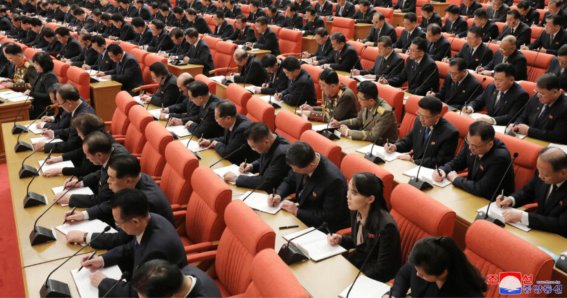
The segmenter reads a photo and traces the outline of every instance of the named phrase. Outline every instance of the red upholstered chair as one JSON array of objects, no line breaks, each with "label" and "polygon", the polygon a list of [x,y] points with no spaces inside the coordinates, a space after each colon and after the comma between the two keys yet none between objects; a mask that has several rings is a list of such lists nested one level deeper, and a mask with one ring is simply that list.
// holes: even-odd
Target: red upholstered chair
[{"label": "red upholstered chair", "polygon": [[297,56],[297,55],[301,54],[302,50],[302,40],[303,36],[301,31],[288,29],[287,28],[283,28],[279,31],[278,36],[279,47],[282,51],[282,55],[286,56],[287,55]]},{"label": "red upholstered chair", "polygon": [[277,37],[279,34],[279,33],[282,28],[282,27],[275,25],[268,25],[268,26],[276,35]]},{"label": "red upholstered chair", "polygon": [[209,90],[212,94],[216,94],[216,89],[217,83],[208,77],[202,74],[197,74],[199,75],[195,76],[195,80],[198,80],[203,82],[206,83],[209,88]]},{"label": "red upholstered chair", "polygon": [[194,255],[187,261],[192,262],[205,261],[215,259],[215,271],[212,277],[219,288],[223,297],[245,293],[252,280],[252,262],[255,256],[261,251],[268,248],[273,249],[275,245],[275,233],[256,213],[243,202],[239,200],[235,200],[227,206],[224,216],[226,227],[219,241],[217,250],[200,253]]},{"label": "red upholstered chair", "polygon": [[465,144],[464,140],[468,132],[469,127],[474,121],[472,118],[460,115],[459,113],[450,111],[445,114],[444,118],[456,128],[458,129],[459,133],[459,137],[458,144],[456,150],[456,155],[462,149]]},{"label": "red upholstered chair", "polygon": [[90,76],[86,71],[81,68],[74,66],[68,68],[66,75],[68,79],[67,83],[73,85],[79,92],[80,96],[88,102],[90,102]]},{"label": "red upholstered chair", "polygon": [[539,77],[545,73],[551,62],[554,56],[554,55],[527,50],[520,50],[526,58],[528,67],[528,81],[536,82]]},{"label": "red upholstered chair", "polygon": [[408,184],[400,184],[394,188],[391,198],[391,203],[392,207],[390,213],[396,221],[401,234],[402,263],[406,262],[410,252],[416,241],[422,238],[432,236],[452,236],[456,217],[455,212],[416,188]]},{"label": "red upholstered chair", "polygon": [[387,204],[388,208],[391,208],[391,195],[394,185],[394,178],[392,174],[383,168],[365,159],[361,155],[354,153],[350,153],[345,156],[342,160],[340,167],[341,172],[343,173],[348,181],[357,173],[364,172],[369,172],[374,174],[382,180],[384,184],[383,194]]},{"label": "red upholstered chair", "polygon": [[180,142],[170,142],[166,148],[165,154],[166,162],[160,183],[160,187],[168,199],[173,210],[185,210],[187,203],[192,192],[191,178],[195,169],[199,166],[199,162],[195,155]]},{"label": "red upholstered chair", "polygon": [[153,117],[140,105],[134,105],[130,110],[128,116],[130,123],[127,130],[124,141],[124,145],[128,150],[132,154],[139,157],[143,149],[143,147],[146,142],[146,137],[144,133],[147,125],[153,121]]},{"label": "red upholstered chair", "polygon": [[452,43],[451,46],[451,57],[455,57],[456,55],[464,45],[465,43],[466,45],[466,39],[458,38],[454,38]]},{"label": "red upholstered chair", "polygon": [[402,33],[404,29],[404,27],[398,26],[397,26],[394,28],[398,39],[400,38]]},{"label": "red upholstered chair", "polygon": [[535,82],[527,81],[519,81],[518,84],[528,93],[530,97],[536,94],[536,89],[535,91],[536,85],[536,83]]},{"label": "red upholstered chair", "polygon": [[136,60],[139,64],[141,69],[144,70],[145,58],[149,53],[147,51],[137,48],[133,48],[135,49],[131,49],[128,53],[132,55]]},{"label": "red upholstered chair", "polygon": [[235,61],[234,62],[233,56],[234,52],[238,45],[237,44],[223,41],[219,41],[216,45],[216,53],[214,57],[214,63],[215,69],[211,70],[210,72],[215,75],[224,75],[229,73],[236,72],[238,68]]},{"label": "red upholstered chair", "polygon": [[310,296],[295,277],[288,267],[273,249],[264,249],[255,256],[252,263],[252,280],[245,293],[232,297],[248,297],[252,298],[259,297],[302,297],[306,298]]},{"label": "red upholstered chair", "polygon": [[520,153],[514,162],[515,186],[516,191],[520,189],[529,182],[532,178],[536,169],[536,164],[539,151],[543,149],[542,146],[510,136],[498,133],[497,134],[497,138],[504,142],[510,153],[512,155],[516,152]]},{"label": "red upholstered chair", "polygon": [[436,61],[435,62],[439,71],[439,86],[442,86],[444,82],[446,77],[449,73],[449,64],[444,62]]},{"label": "red upholstered chair", "polygon": [[[24,54],[28,60],[31,60],[35,54],[36,54],[42,51],[41,50],[33,48],[28,47],[28,48],[24,50]],[[2,42],[4,42],[3,39]]]},{"label": "red upholstered chair", "polygon": [[70,65],[55,59],[52,59],[54,66],[53,70],[57,77],[60,84],[68,83],[66,82],[68,81],[67,74],[67,70],[69,69]]},{"label": "red upholstered chair", "polygon": [[285,138],[291,143],[293,143],[299,140],[303,132],[310,130],[312,126],[310,122],[299,116],[285,110],[281,110],[275,117],[276,133]]},{"label": "red upholstered chair", "polygon": [[[533,281],[551,280],[554,264],[553,259],[541,249],[518,237],[506,230],[486,221],[476,221],[468,228],[465,238],[466,248],[464,252],[468,259],[480,272],[483,277],[493,273],[497,275],[501,272],[520,272],[533,275]],[[488,289],[485,293],[485,297],[495,297],[499,296],[499,288],[495,285],[489,285]],[[523,297],[546,296],[543,292],[538,296],[533,292],[526,294],[514,295],[514,297]]]},{"label": "red upholstered chair", "polygon": [[[210,51],[214,61],[216,62],[215,58],[216,54],[216,47],[218,42],[222,41],[222,39],[218,38],[208,35],[204,35],[200,38],[202,38],[202,40],[206,42],[209,47]],[[214,30],[214,26],[212,30],[213,32]]]},{"label": "red upholstered chair", "polygon": [[198,167],[194,172],[190,179],[193,190],[189,199],[186,210],[175,212],[176,222],[184,222],[179,232],[181,240],[187,251],[189,261],[192,254],[204,250],[209,250],[214,247],[212,242],[219,240],[225,228],[224,213],[227,206],[232,200],[232,192],[226,183],[222,180],[208,167]]},{"label": "red upholstered chair", "polygon": [[491,43],[486,43],[486,44],[492,51],[494,55],[498,50],[499,48],[499,45],[498,44],[494,42],[489,42]]},{"label": "red upholstered chair", "polygon": [[45,27],[47,27],[53,30],[54,32],[59,26],[59,24],[50,22],[48,23],[47,24],[46,22]]},{"label": "red upholstered chair", "polygon": [[378,48],[376,47],[367,47],[362,52],[360,56],[360,62],[363,69],[372,69],[374,66],[375,62],[378,58]]},{"label": "red upholstered chair", "polygon": [[247,18],[250,12],[250,6],[247,4],[241,4],[240,7],[242,14],[244,14]]},{"label": "red upholstered chair", "polygon": [[173,139],[172,134],[162,125],[158,121],[153,121],[147,125],[145,131],[145,136],[147,141],[143,148],[140,159],[141,171],[151,176],[155,180],[160,180],[165,164],[165,151],[167,146]]},{"label": "red upholstered chair", "polygon": [[415,120],[417,116],[418,107],[418,103],[422,96],[410,95],[405,105],[405,113],[399,128],[399,135],[400,139],[410,132],[414,125]]},{"label": "red upholstered chair", "polygon": [[252,121],[257,121],[261,122],[265,124],[273,131],[275,130],[275,111],[274,107],[269,104],[265,102],[260,98],[256,96],[252,96],[248,102],[246,108],[247,106],[247,112],[246,116]]},{"label": "red upholstered chair", "polygon": [[506,24],[507,23],[501,22],[495,22],[495,23],[497,26],[500,34],[501,33],[503,32],[503,29]]},{"label": "red upholstered chair", "polygon": [[391,8],[379,7],[377,6],[373,8],[375,9],[375,10],[382,13],[383,14],[386,21],[391,24],[393,16],[394,10]]},{"label": "red upholstered chair", "polygon": [[120,41],[119,45],[125,52],[130,53],[130,51],[134,49],[139,48],[138,45],[133,44],[129,42]]},{"label": "red upholstered chair", "polygon": [[481,83],[483,89],[484,89],[490,84],[493,82],[494,82],[494,78],[491,76],[487,76],[479,74],[475,73],[477,72],[472,72],[472,73]]},{"label": "red upholstered chair", "polygon": [[543,27],[535,26],[531,26],[531,43],[534,43],[539,37],[543,33],[544,29]]},{"label": "red upholstered chair", "polygon": [[237,112],[240,114],[245,115],[247,111],[246,109],[246,105],[252,95],[250,92],[243,87],[237,84],[230,84],[227,88],[226,93],[227,99],[234,103],[237,108]]},{"label": "red upholstered chair", "polygon": [[153,53],[147,54],[144,59],[144,65],[142,69],[143,79],[145,84],[149,84],[147,85],[139,87],[142,89],[153,89],[157,90],[158,86],[152,79],[150,71],[150,66],[154,64],[155,63],[160,62],[164,64],[167,68],[168,62],[168,61],[166,57],[162,57],[156,54]]},{"label": "red upholstered chair", "polygon": [[[355,96],[358,92],[358,88],[357,90],[358,82],[354,79],[350,78],[346,76],[339,76],[339,82],[345,85],[355,93]],[[357,107],[358,105],[358,100],[357,102]]]},{"label": "red upholstered chair", "polygon": [[340,166],[343,154],[340,146],[332,141],[328,139],[316,132],[312,130],[307,130],[300,136],[300,141],[305,142],[312,146],[315,151],[323,155],[337,166]]},{"label": "red upholstered chair", "polygon": [[117,141],[123,141],[129,125],[130,121],[128,117],[129,112],[132,107],[137,104],[129,93],[125,91],[121,91],[116,95],[115,100],[116,108],[113,114],[112,121],[106,121],[105,124],[113,136]]},{"label": "red upholstered chair", "polygon": [[204,14],[203,17],[208,25],[211,32],[215,32],[214,31],[216,25],[211,14]]},{"label": "red upholstered chair", "polygon": [[334,17],[332,21],[332,28],[330,34],[332,34],[338,32],[342,32],[348,41],[354,38],[355,24],[354,19],[350,18],[336,17]]},{"label": "red upholstered chair", "polygon": [[310,75],[314,82],[315,90],[316,94],[317,102],[319,105],[322,101],[322,91],[319,82],[319,77],[323,69],[319,67],[308,64],[304,64],[300,66],[302,67],[302,69],[306,71]]},{"label": "red upholstered chair", "polygon": [[388,85],[376,83],[378,87],[379,95],[382,98],[392,107],[398,123],[402,122],[402,118],[404,107],[404,93],[402,89],[398,88]]},{"label": "red upholstered chair", "polygon": [[356,51],[359,57],[360,57],[367,47],[365,44],[354,40],[348,40],[347,38],[347,43],[351,45]]}]

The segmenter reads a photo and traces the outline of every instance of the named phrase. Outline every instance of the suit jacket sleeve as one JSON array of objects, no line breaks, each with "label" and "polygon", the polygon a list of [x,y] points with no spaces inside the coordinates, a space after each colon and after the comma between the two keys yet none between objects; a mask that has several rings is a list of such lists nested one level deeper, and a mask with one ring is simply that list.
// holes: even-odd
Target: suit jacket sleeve
[{"label": "suit jacket sleeve", "polygon": [[471,180],[466,177],[458,177],[453,180],[453,184],[458,187],[463,189],[466,191],[478,196],[489,198],[490,194],[488,194],[496,189],[498,183],[501,179],[503,174],[508,166],[508,163],[506,159],[502,157],[493,156],[490,164],[485,164],[484,174],[478,181]]},{"label": "suit jacket sleeve", "polygon": [[412,269],[413,264],[407,263],[401,267],[397,274],[393,285],[390,291],[390,295],[394,297],[406,297],[407,293],[411,286],[411,278],[413,274]]},{"label": "suit jacket sleeve", "polygon": [[312,226],[324,221],[328,223],[336,221],[344,216],[341,212],[345,210],[341,207],[345,200],[346,191],[345,184],[340,181],[340,179],[333,179],[333,181],[329,181],[324,192],[318,194],[320,200],[322,195],[324,198],[323,208],[315,208],[305,209],[299,208],[297,212],[297,217],[308,226]]},{"label": "suit jacket sleeve", "polygon": [[510,195],[510,196],[514,197],[515,203],[514,207],[519,207],[523,206],[527,204],[534,203],[536,200],[535,189],[536,183],[537,185],[539,179],[534,175],[534,176],[526,185],[516,192]]},{"label": "suit jacket sleeve", "polygon": [[547,216],[534,212],[529,212],[528,214],[529,222],[529,226],[532,228],[562,235],[563,236],[567,235],[567,212],[563,211],[558,217]]},{"label": "suit jacket sleeve", "polygon": [[465,148],[463,148],[457,155],[453,160],[440,167],[440,170],[442,170],[446,173],[450,173],[448,172],[453,171],[459,172],[467,168],[467,156],[470,152]]},{"label": "suit jacket sleeve", "polygon": [[436,63],[433,62],[427,66],[427,68],[423,70],[423,75],[427,75],[426,80],[421,83],[416,89],[412,90],[408,90],[411,94],[424,95],[430,90],[437,91],[438,87],[439,78],[438,73],[438,69]]},{"label": "suit jacket sleeve", "polygon": [[503,115],[493,117],[495,120],[497,125],[504,125],[511,121],[513,121],[512,117],[518,114],[518,111],[524,106],[528,99],[529,95],[525,92],[524,92],[520,94],[514,94],[514,103],[512,107],[509,112]]},{"label": "suit jacket sleeve", "polygon": [[[450,132],[450,135],[445,138],[439,138],[438,140],[443,142],[441,144],[437,144],[439,150],[434,154],[421,159],[416,159],[413,161],[417,164],[422,164],[427,167],[431,167],[441,165],[453,158],[458,143],[459,135],[458,131],[454,131]],[[443,133],[448,133],[447,131]]]},{"label": "suit jacket sleeve", "polygon": [[[395,143],[397,152],[408,152],[413,149],[413,137],[415,130],[419,128],[418,127],[417,123],[414,123],[414,126],[412,130],[403,138],[399,140]],[[417,122],[420,119],[416,119]]]},{"label": "suit jacket sleeve", "polygon": [[218,142],[214,149],[221,157],[225,157],[229,154],[236,150],[243,145],[246,144],[245,130],[243,129],[237,129],[232,132],[233,134],[229,143],[230,144],[225,144],[219,141],[222,137],[216,138],[216,140],[220,142]]},{"label": "suit jacket sleeve", "polygon": [[190,60],[190,63],[195,64],[204,65],[208,63],[210,55],[210,49],[207,47],[202,47],[199,49],[199,53],[198,56],[194,57],[193,56]]},{"label": "suit jacket sleeve", "polygon": [[162,106],[167,107],[175,103],[175,102],[179,95],[179,91],[177,86],[172,84],[166,84],[164,88],[165,88],[163,95],[160,95],[159,92],[154,93],[151,98],[151,104],[156,105],[154,106],[159,106],[164,105]]},{"label": "suit jacket sleeve", "polygon": [[[395,275],[400,265],[399,262],[400,236],[395,224],[387,224],[380,232],[380,237],[374,241],[379,241],[377,249],[379,250],[375,260],[371,260],[372,266],[367,266],[364,271],[364,274],[374,279],[380,280],[385,278],[389,279]],[[368,252],[372,254],[373,252]]]},{"label": "suit jacket sleeve", "polygon": [[280,195],[282,199],[288,196],[296,191],[296,183],[295,178],[296,180],[296,174],[291,170],[289,170],[288,175],[284,179],[281,184],[277,187],[276,194]]},{"label": "suit jacket sleeve", "polygon": [[[277,186],[282,177],[286,177],[286,174],[290,172],[289,166],[286,164],[285,154],[280,154],[272,157],[269,165],[264,172],[263,175],[248,176],[244,175],[239,176],[236,181],[236,185],[240,187],[255,188],[261,186],[264,190],[268,191],[272,191],[273,188]],[[257,171],[257,166],[256,168],[257,160],[253,164],[254,171]]]},{"label": "suit jacket sleeve", "polygon": [[136,73],[140,72],[140,67],[132,60],[128,60],[126,64],[125,62],[123,73],[121,74],[116,74],[116,73],[111,76],[112,80],[118,81],[119,82],[123,82],[131,79],[135,77],[136,77]]}]

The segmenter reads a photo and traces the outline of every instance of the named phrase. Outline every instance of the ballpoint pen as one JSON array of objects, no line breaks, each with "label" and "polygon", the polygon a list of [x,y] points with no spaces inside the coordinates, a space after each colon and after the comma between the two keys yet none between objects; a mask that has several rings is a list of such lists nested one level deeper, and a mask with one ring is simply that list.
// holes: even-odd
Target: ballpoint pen
[{"label": "ballpoint pen", "polygon": [[436,164],[435,168],[437,172],[440,177],[442,176],[440,171],[437,165]]},{"label": "ballpoint pen", "polygon": [[291,225],[289,226],[283,226],[279,227],[279,230],[283,230],[288,229],[297,228],[300,226],[296,225]]},{"label": "ballpoint pen", "polygon": [[[73,207],[73,208],[70,213],[67,214],[67,216],[70,216],[74,214],[76,210],[77,207]],[[67,223],[66,222],[66,219],[65,217],[63,224]]]},{"label": "ballpoint pen", "polygon": [[[95,256],[96,252],[97,251],[93,251],[93,252],[86,261],[89,261],[90,260]],[[84,266],[81,266],[78,270],[79,273]]]}]

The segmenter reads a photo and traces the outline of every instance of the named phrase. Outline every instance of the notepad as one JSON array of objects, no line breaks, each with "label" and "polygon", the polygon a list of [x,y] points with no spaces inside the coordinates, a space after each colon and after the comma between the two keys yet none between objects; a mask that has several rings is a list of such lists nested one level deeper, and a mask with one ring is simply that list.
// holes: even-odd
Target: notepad
[{"label": "notepad", "polygon": [[312,125],[312,130],[315,131],[319,131],[329,128],[328,126],[330,125],[326,124],[319,124],[317,125]]},{"label": "notepad", "polygon": [[253,209],[263,212],[271,214],[275,214],[281,210],[281,206],[283,201],[278,204],[277,206],[273,207],[268,204],[268,194],[255,192],[250,195],[251,191],[248,191],[237,198],[240,200],[247,199],[243,202]]},{"label": "notepad", "polygon": [[[35,134],[42,134],[43,130],[43,128],[39,128],[35,125],[38,123],[34,123],[28,126],[27,126],[29,131]],[[39,126],[43,127],[45,123],[46,122],[37,122],[42,125]]]},{"label": "notepad", "polygon": [[[92,195],[94,194],[92,190],[88,187],[82,187],[73,189],[67,191],[67,194],[71,195],[75,194],[86,195]],[[57,187],[53,187],[52,190],[54,194],[62,193],[62,192],[66,191],[64,187],[65,186],[59,186]]]},{"label": "notepad", "polygon": [[30,138],[30,140],[33,145],[39,143],[49,143],[47,142],[54,143],[63,142],[63,140],[59,139],[53,139],[53,140],[47,137],[41,136],[43,137]]},{"label": "notepad", "polygon": [[[499,133],[506,134],[506,126],[498,125],[493,125],[495,131]],[[526,137],[527,136],[522,134],[516,133],[514,131],[514,137],[518,138],[519,139],[525,139]]]},{"label": "notepad", "polygon": [[232,165],[215,169],[213,170],[219,177],[223,178],[226,173],[231,172],[236,175],[236,177],[240,176],[241,175],[245,175],[249,176],[253,174],[247,173],[241,173],[239,170],[239,166],[234,164],[232,164]]},{"label": "notepad", "polygon": [[213,76],[208,78],[218,83],[222,84],[223,80],[224,82],[225,76]]},{"label": "notepad", "polygon": [[547,146],[550,147],[555,147],[561,149],[565,152],[567,153],[567,145],[563,145],[554,143],[551,143]]},{"label": "notepad", "polygon": [[[86,233],[100,233],[104,231],[108,224],[98,219],[83,221],[76,223],[66,223],[56,227],[55,229],[65,235],[67,235],[71,231],[80,231]],[[117,233],[116,229],[111,228],[107,233]]]},{"label": "notepad", "polygon": [[[348,295],[349,298],[370,298],[381,297],[389,291],[390,287],[386,284],[375,280],[361,274],[357,280],[356,280],[354,285],[350,291]],[[341,292],[338,296],[341,298],[346,298],[349,290],[352,284],[351,284]]]},{"label": "notepad", "polygon": [[[84,298],[99,297],[99,293],[98,288],[94,287],[90,282],[90,278],[93,273],[89,269],[84,269],[79,272],[77,268],[71,271],[71,273],[74,281],[80,296]],[[122,273],[120,269],[117,265],[106,268],[102,268],[100,271],[109,278],[117,280],[121,277]]]},{"label": "notepad", "polygon": [[142,101],[140,96],[135,96],[133,97],[134,101],[143,106],[145,106],[146,103]]},{"label": "notepad", "polygon": [[272,95],[263,95],[258,97],[262,98],[261,99],[267,103],[283,104],[282,103],[282,101],[276,100],[274,96]]},{"label": "notepad", "polygon": [[168,126],[166,129],[173,134],[179,138],[184,137],[192,135],[191,134],[184,125],[178,125],[176,126]]},{"label": "notepad", "polygon": [[256,86],[252,85],[248,86],[243,87],[248,91],[252,93],[255,93],[255,90]]},{"label": "notepad", "polygon": [[157,120],[159,120],[160,119],[161,109],[151,109],[153,110],[148,110],[149,114],[152,115],[153,118]]},{"label": "notepad", "polygon": [[361,75],[359,75],[351,77],[359,82],[370,81],[375,81],[375,77],[374,79],[365,78],[365,77]]},{"label": "notepad", "polygon": [[194,152],[198,152],[203,151],[209,149],[209,147],[201,147],[198,142],[194,140],[190,140],[189,146],[187,146],[187,141],[188,143],[189,139],[184,139],[186,140],[179,140],[181,143],[191,151]]},{"label": "notepad", "polygon": [[[428,168],[424,167],[421,167],[421,169],[419,173],[419,179],[429,183],[429,184],[437,186],[442,188],[447,186],[451,184],[451,182],[445,178],[442,182],[437,182],[432,179],[432,176],[435,170],[435,169]],[[404,172],[403,175],[405,175],[411,177],[416,177],[419,166],[417,166],[413,168]]]},{"label": "notepad", "polygon": [[339,245],[334,246],[330,245],[327,239],[327,235],[324,233],[312,227],[300,231],[291,233],[283,236],[286,241],[304,233],[310,232],[291,241],[292,245],[296,247],[307,257],[314,261],[320,261],[347,251]]},{"label": "notepad", "polygon": [[40,171],[44,172],[46,171],[58,169],[59,170],[65,168],[74,168],[74,163],[73,165],[72,161],[63,161],[51,164],[44,163],[45,159],[38,161],[40,168],[43,164],[42,170]]},{"label": "notepad", "polygon": [[[502,212],[508,208],[501,208],[494,202],[492,202],[490,208],[489,213],[488,215],[493,218],[500,220],[501,222],[505,222]],[[527,232],[531,230],[532,229],[527,226],[520,223],[521,222],[518,222],[514,223],[506,223],[521,230]],[[479,212],[486,212],[488,205],[485,206],[476,210]]]},{"label": "notepad", "polygon": [[389,153],[386,152],[383,146],[374,145],[374,147],[372,144],[365,146],[356,150],[356,151],[360,153],[367,154],[372,150],[372,155],[377,156],[383,160],[389,162],[394,160],[398,158],[398,157],[403,154],[397,152]]}]

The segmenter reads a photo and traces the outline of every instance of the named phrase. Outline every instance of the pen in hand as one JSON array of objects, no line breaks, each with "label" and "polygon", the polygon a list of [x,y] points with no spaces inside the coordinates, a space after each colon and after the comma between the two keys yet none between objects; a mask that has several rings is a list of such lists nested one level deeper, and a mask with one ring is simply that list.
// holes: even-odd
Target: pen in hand
[{"label": "pen in hand", "polygon": [[64,220],[63,223],[64,224],[67,222],[66,217],[69,216],[73,215],[75,212],[77,207],[73,207],[71,211],[70,213],[69,211],[68,215],[67,213],[65,218]]},{"label": "pen in hand", "polygon": [[439,169],[437,165],[436,164],[435,169],[440,177],[442,177],[441,171]]},{"label": "pen in hand", "polygon": [[[86,261],[89,261],[90,260],[95,256],[96,252],[97,251],[93,251],[93,252]],[[78,270],[79,273],[83,268],[85,266],[81,266]]]}]

